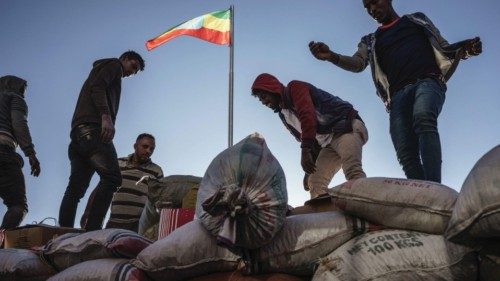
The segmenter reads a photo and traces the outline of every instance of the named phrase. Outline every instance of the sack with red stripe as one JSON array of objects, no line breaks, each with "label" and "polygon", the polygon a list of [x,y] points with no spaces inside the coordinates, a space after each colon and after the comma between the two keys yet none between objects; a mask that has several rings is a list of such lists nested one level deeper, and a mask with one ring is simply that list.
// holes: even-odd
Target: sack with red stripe
[{"label": "sack with red stripe", "polygon": [[177,208],[175,209],[162,209],[160,215],[160,219],[158,239],[162,239],[164,237],[168,235],[176,229],[185,224],[193,220],[194,219],[195,211],[194,209],[186,208]]},{"label": "sack with red stripe", "polygon": [[84,261],[105,258],[123,258],[130,259],[134,258],[145,248],[151,244],[151,241],[130,230],[116,229],[106,229],[88,232],[81,234],[71,233],[60,236],[52,240],[44,246],[41,250],[43,257],[55,267],[59,271]]}]

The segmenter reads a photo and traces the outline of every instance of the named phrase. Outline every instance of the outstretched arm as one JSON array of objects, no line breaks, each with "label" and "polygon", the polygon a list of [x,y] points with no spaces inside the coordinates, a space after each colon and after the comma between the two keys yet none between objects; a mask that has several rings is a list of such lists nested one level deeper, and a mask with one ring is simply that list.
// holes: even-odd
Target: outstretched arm
[{"label": "outstretched arm", "polygon": [[479,37],[475,37],[475,38],[467,40],[467,42],[465,44],[464,49],[465,51],[463,56],[462,59],[466,59],[472,56],[477,56],[482,53],[482,42],[480,38]]},{"label": "outstretched arm", "polygon": [[319,60],[329,61],[330,62],[345,70],[353,72],[361,72],[367,67],[368,63],[368,52],[367,47],[364,43],[360,42],[358,45],[358,49],[355,54],[351,56],[347,56],[341,55],[332,51],[329,46],[322,42],[311,41],[309,44],[309,49],[313,56]]}]

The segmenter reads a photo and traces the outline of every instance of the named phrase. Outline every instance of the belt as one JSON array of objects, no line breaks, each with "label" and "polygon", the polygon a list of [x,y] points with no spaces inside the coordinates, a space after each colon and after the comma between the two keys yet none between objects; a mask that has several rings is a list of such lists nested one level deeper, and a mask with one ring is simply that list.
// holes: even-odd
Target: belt
[{"label": "belt", "polygon": [[90,127],[100,127],[100,124],[91,122],[87,123],[84,123],[76,125],[74,128],[82,129]]},{"label": "belt", "polygon": [[17,142],[11,137],[5,134],[1,133],[0,134],[0,145],[7,146],[15,149],[17,145]]}]

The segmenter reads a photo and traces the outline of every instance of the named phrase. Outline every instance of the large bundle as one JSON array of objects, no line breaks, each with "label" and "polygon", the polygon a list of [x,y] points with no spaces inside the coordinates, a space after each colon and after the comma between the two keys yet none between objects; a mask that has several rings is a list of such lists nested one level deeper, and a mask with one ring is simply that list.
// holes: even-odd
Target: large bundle
[{"label": "large bundle", "polygon": [[473,239],[491,238],[496,239],[500,239],[500,145],[498,145],[483,156],[474,166],[465,180],[463,184],[448,227],[445,236],[452,241],[464,243],[469,243]]},{"label": "large bundle", "polygon": [[324,212],[310,214],[296,215],[287,217],[284,227],[272,241],[273,242],[255,251],[254,256],[251,262],[252,267],[249,271],[253,273],[258,273],[279,272],[291,274],[308,276],[312,275],[317,264],[318,259],[325,256],[355,236],[378,228],[362,220],[353,217],[347,216],[339,212]]},{"label": "large bundle", "polygon": [[198,188],[201,181],[201,177],[199,177],[188,175],[171,175],[158,180],[152,179],[148,181],[148,198],[155,206],[163,202],[167,202],[171,203],[171,208],[181,208],[184,199],[187,194],[194,188]]},{"label": "large bundle", "polygon": [[43,256],[59,271],[87,260],[92,260],[106,258],[125,258],[129,259],[134,258],[145,248],[151,244],[151,242],[132,231],[120,229],[106,229],[88,232],[81,234],[76,234],[72,233],[63,235],[56,238],[47,243],[42,250]]},{"label": "large bundle", "polygon": [[457,196],[457,192],[449,187],[433,182],[427,181],[375,177],[349,181],[329,190],[334,204],[347,213],[391,228],[412,230],[435,234],[443,234],[449,221]]},{"label": "large bundle", "polygon": [[240,261],[241,256],[232,252],[228,249],[217,244],[216,238],[207,231],[199,220],[195,220],[177,229],[169,235],[162,239],[155,242],[140,253],[131,263],[135,266],[145,271],[152,279],[159,281],[173,281],[182,280],[215,272],[235,271]]},{"label": "large bundle", "polygon": [[163,207],[174,208],[187,208],[187,205],[192,205],[190,207],[194,208],[193,204],[188,204],[187,202],[195,196],[202,178],[189,175],[170,175],[159,180],[153,179],[148,179],[148,201],[147,201],[139,222],[139,234],[140,234],[152,240],[157,240],[158,230],[158,226],[160,218],[160,213],[156,210]]},{"label": "large bundle", "polygon": [[40,259],[40,257],[31,250],[10,248],[8,249],[0,249],[0,280],[5,281],[40,281],[45,280],[56,272],[52,267]]},{"label": "large bundle", "polygon": [[247,137],[235,145],[221,152],[210,164],[202,180],[198,194],[196,210],[196,214],[210,232],[217,237],[219,241],[231,247],[233,246],[254,249],[269,243],[276,234],[282,227],[287,209],[287,198],[285,176],[280,165],[268,148],[263,137],[256,133]]},{"label": "large bundle", "polygon": [[143,272],[129,264],[127,259],[98,259],[96,260],[86,261],[70,267],[46,280],[49,281],[94,281],[99,280],[122,281],[145,281],[149,280]]},{"label": "large bundle", "polygon": [[476,255],[472,249],[449,242],[442,236],[401,230],[383,230],[365,234],[355,238],[343,245],[321,260],[320,265],[314,275],[313,281],[359,281],[363,280],[378,281],[397,281],[401,280],[410,281],[430,281],[434,280],[445,281],[459,280],[461,281],[476,280],[477,274],[477,262]]}]

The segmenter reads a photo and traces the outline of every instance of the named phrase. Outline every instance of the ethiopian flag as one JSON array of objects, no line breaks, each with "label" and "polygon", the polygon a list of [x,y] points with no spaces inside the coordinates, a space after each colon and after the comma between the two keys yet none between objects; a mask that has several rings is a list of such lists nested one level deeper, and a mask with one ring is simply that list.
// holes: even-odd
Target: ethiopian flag
[{"label": "ethiopian flag", "polygon": [[218,11],[200,16],[180,24],[168,30],[162,34],[146,42],[146,48],[150,50],[176,37],[183,35],[189,35],[216,44],[229,44],[230,40],[230,9]]}]

